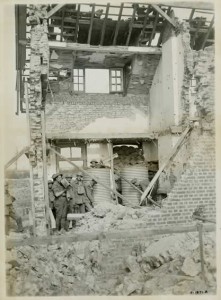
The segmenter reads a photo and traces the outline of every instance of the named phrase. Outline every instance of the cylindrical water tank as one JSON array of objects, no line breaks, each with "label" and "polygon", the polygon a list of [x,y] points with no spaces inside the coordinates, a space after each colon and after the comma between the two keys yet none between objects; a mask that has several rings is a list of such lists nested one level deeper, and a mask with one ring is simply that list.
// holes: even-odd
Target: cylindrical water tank
[{"label": "cylindrical water tank", "polygon": [[[130,181],[135,178],[139,181],[138,182],[148,178],[148,169],[144,166],[136,165],[134,166],[128,166],[123,168],[121,172],[122,176],[129,181]],[[126,206],[131,206],[139,205],[141,194],[127,183],[126,181],[122,179],[122,195],[127,199],[122,202]]]},{"label": "cylindrical water tank", "polygon": [[[99,203],[112,202],[111,193],[112,192],[101,185],[102,184],[97,183],[94,187],[94,201],[95,205]],[[110,171],[109,169],[101,168],[90,168],[92,169],[87,169],[87,172],[93,176],[97,177],[101,183],[105,184],[105,185],[110,187]],[[90,181],[91,179],[92,178],[88,175],[84,175],[84,182],[86,183]]]}]

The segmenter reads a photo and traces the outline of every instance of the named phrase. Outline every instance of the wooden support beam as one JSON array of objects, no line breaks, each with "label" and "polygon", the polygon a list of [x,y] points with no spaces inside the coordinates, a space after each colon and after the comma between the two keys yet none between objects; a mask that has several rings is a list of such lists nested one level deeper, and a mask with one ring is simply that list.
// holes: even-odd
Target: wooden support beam
[{"label": "wooden support beam", "polygon": [[105,17],[103,21],[102,30],[101,34],[100,45],[103,45],[105,34],[106,24],[108,16],[110,5],[110,3],[107,3],[105,15]]},{"label": "wooden support beam", "polygon": [[53,15],[64,6],[66,5],[64,4],[60,4],[58,5],[57,5],[52,9],[48,12],[47,17],[48,18],[49,18]]},{"label": "wooden support beam", "polygon": [[128,36],[127,35],[126,46],[130,45],[129,44],[130,40],[133,27],[134,20],[135,18],[136,8],[134,5],[133,10],[132,17],[130,22]]},{"label": "wooden support beam", "polygon": [[189,22],[192,20],[195,10],[196,9],[192,9],[191,12],[189,19]]},{"label": "wooden support beam", "polygon": [[161,48],[155,47],[147,47],[125,46],[98,46],[83,44],[72,43],[66,42],[53,41],[49,41],[49,47],[53,49],[62,49],[78,51],[82,51],[102,53],[111,53],[109,52],[118,53],[129,53],[134,54],[138,53],[143,54],[158,54],[158,55],[162,53]]},{"label": "wooden support beam", "polygon": [[[112,142],[109,141],[107,145],[108,145],[108,149],[110,160],[110,176],[111,174],[110,178],[111,176],[112,189],[114,190],[116,196],[116,187],[115,181],[114,170],[113,154],[113,146]],[[118,205],[118,200],[117,196],[114,197],[116,197],[116,202]]]},{"label": "wooden support beam", "polygon": [[66,161],[70,164],[77,168],[85,174],[89,176],[89,177],[93,179],[105,188],[107,189],[121,198],[122,200],[127,201],[126,198],[116,191],[115,191],[105,184],[102,183],[104,182],[100,182],[99,178],[96,178],[98,177],[92,175],[86,171],[82,168],[77,165],[65,157],[63,156],[53,148],[51,146],[50,149],[51,150],[57,155],[61,158]]},{"label": "wooden support beam", "polygon": [[91,15],[90,24],[88,35],[87,44],[90,44],[92,32],[93,24],[95,9],[95,4],[93,4],[92,7],[92,11]]},{"label": "wooden support beam", "polygon": [[121,3],[120,9],[119,12],[118,19],[115,30],[113,42],[113,45],[116,45],[117,38],[120,25],[121,18],[124,5],[124,3]]},{"label": "wooden support beam", "polygon": [[28,146],[25,147],[20,151],[10,160],[6,163],[4,169],[5,167],[5,170],[9,167],[15,162],[24,154],[28,152],[30,147]]},{"label": "wooden support beam", "polygon": [[151,43],[154,37],[154,36],[156,29],[157,24],[159,16],[159,14],[157,11],[154,23],[153,29],[151,33],[150,40],[149,38],[148,46],[151,46]]},{"label": "wooden support beam", "polygon": [[60,39],[61,43],[63,38],[64,22],[65,8],[63,6],[62,11],[62,19],[61,28]]},{"label": "wooden support beam", "polygon": [[213,27],[214,21],[214,15],[211,21],[210,24],[210,25],[208,29],[207,33],[205,37],[201,47],[202,47],[203,50],[208,39],[210,33]]},{"label": "wooden support beam", "polygon": [[207,1],[208,2],[202,1],[159,1],[155,2],[156,5],[160,5],[169,6],[177,8],[195,9],[208,10],[214,10],[214,3]]},{"label": "wooden support beam", "polygon": [[171,19],[158,5],[152,4],[151,5],[158,13],[159,14],[167,20],[175,29],[176,26],[176,22],[175,24],[174,20]]},{"label": "wooden support beam", "polygon": [[[161,45],[162,41],[163,33],[164,33],[164,29],[162,29],[158,40],[157,47],[159,47]],[[171,7],[168,7],[167,11],[167,15],[169,15],[171,10]],[[164,20],[163,24],[163,28],[165,28],[165,26],[164,26],[166,21]]]},{"label": "wooden support beam", "polygon": [[169,155],[165,161],[155,175],[150,183],[146,189],[143,193],[141,197],[141,201],[140,204],[141,204],[151,190],[154,185],[158,179],[160,175],[165,168],[169,163],[178,151],[180,147],[181,146],[183,141],[192,128],[193,127],[188,126],[180,137],[180,139],[179,139]]},{"label": "wooden support beam", "polygon": [[78,32],[79,23],[80,11],[80,4],[78,4],[78,7],[76,20],[75,31],[74,42],[77,42]]}]

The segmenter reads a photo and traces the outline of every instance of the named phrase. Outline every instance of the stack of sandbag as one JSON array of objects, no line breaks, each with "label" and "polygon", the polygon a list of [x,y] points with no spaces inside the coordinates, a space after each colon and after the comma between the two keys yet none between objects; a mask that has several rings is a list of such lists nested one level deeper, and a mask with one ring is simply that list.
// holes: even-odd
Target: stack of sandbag
[{"label": "stack of sandbag", "polygon": [[132,166],[138,164],[139,164],[143,165],[144,161],[143,152],[142,154],[142,149],[137,148],[130,146],[121,146],[117,147],[114,147],[113,151],[114,155],[116,152],[118,155],[118,157],[114,159],[114,167],[120,170],[121,169],[126,166]]}]

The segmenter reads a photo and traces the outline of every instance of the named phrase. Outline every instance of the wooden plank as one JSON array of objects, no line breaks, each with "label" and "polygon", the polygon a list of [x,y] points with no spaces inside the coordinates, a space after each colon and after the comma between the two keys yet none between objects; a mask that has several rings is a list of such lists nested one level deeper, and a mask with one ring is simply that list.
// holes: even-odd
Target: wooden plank
[{"label": "wooden plank", "polygon": [[136,9],[134,5],[132,16],[129,27],[129,30],[126,42],[126,46],[128,46],[130,41],[131,33],[132,33],[133,25],[135,17]]},{"label": "wooden plank", "polygon": [[[70,244],[75,242],[82,241],[99,240],[102,236],[107,238],[108,240],[115,239],[124,239],[130,237],[134,237],[141,236],[144,238],[160,235],[167,234],[175,234],[184,233],[197,232],[197,229],[195,225],[191,226],[186,226],[179,225],[175,226],[167,227],[159,229],[144,229],[146,228],[138,229],[131,229],[130,231],[126,230],[111,230],[107,232],[106,231],[104,236],[102,231],[75,233],[70,234],[72,235],[66,235],[42,237],[33,238],[33,237],[25,239],[22,236],[21,239],[16,238],[7,238],[6,243],[6,248],[9,249],[16,247],[28,245],[35,245],[35,244],[39,245],[57,243],[65,243]],[[204,232],[215,232],[216,227],[212,225],[204,225]]]},{"label": "wooden plank", "polygon": [[50,219],[49,204],[48,185],[47,165],[46,144],[45,125],[45,114],[44,110],[42,111],[41,112],[41,123],[42,131],[41,129],[42,135],[42,143],[43,161],[43,175],[44,193],[45,204],[46,214],[46,218],[48,226],[47,229],[47,234],[50,235]]},{"label": "wooden plank", "polygon": [[[157,47],[160,47],[161,42],[162,44],[162,39],[164,31],[164,29],[162,29],[158,40]],[[169,15],[171,10],[171,7],[168,7],[167,11],[167,15]],[[163,24],[163,28],[166,28],[164,26],[166,21],[164,20]]]},{"label": "wooden plank", "polygon": [[5,170],[9,167],[15,162],[24,154],[28,152],[30,147],[28,146],[25,147],[20,151],[10,160],[6,163],[4,169],[5,167]]},{"label": "wooden plank", "polygon": [[100,45],[103,45],[105,34],[106,24],[108,16],[110,5],[110,3],[107,3],[105,17],[103,21],[102,30],[101,34]]},{"label": "wooden plank", "polygon": [[49,47],[53,49],[62,49],[78,51],[82,51],[102,53],[111,53],[109,52],[118,53],[129,53],[134,54],[138,53],[143,54],[161,54],[162,52],[161,48],[155,47],[148,47],[126,46],[98,46],[83,44],[65,42],[53,41],[49,41]]},{"label": "wooden plank", "polygon": [[93,179],[105,188],[116,194],[118,196],[123,200],[126,201],[126,198],[116,191],[115,191],[105,184],[104,185],[101,181],[100,183],[99,177],[98,179],[97,177],[92,175],[86,171],[82,168],[77,165],[65,157],[63,156],[53,148],[51,146],[50,148],[55,154],[66,161],[70,164],[77,168],[85,174],[89,176],[89,177]]},{"label": "wooden plank", "polygon": [[79,23],[80,9],[81,5],[80,7],[80,4],[78,4],[78,8],[77,12],[76,23],[75,31],[74,42],[77,42],[78,33]]},{"label": "wooden plank", "polygon": [[157,11],[154,23],[153,29],[151,33],[150,40],[149,38],[148,46],[151,46],[151,43],[154,37],[155,31],[156,33],[156,28],[159,16],[158,12]]},{"label": "wooden plank", "polygon": [[52,16],[59,10],[64,6],[66,5],[64,4],[61,4],[57,5],[52,9],[48,12],[47,17],[48,18],[50,18]]},{"label": "wooden plank", "polygon": [[159,14],[167,20],[174,28],[176,27],[176,23],[161,9],[158,5],[152,4],[151,5],[158,13]]},{"label": "wooden plank", "polygon": [[117,22],[116,26],[115,31],[113,42],[113,45],[116,45],[117,38],[119,30],[121,18],[124,5],[124,3],[121,3],[121,4],[120,8]]},{"label": "wooden plank", "polygon": [[195,10],[196,9],[192,9],[191,12],[189,19],[189,22],[192,20]]},{"label": "wooden plank", "polygon": [[116,202],[118,205],[118,199],[116,193],[116,187],[114,174],[114,170],[113,155],[113,146],[112,142],[109,141],[107,145],[108,145],[108,149],[110,160],[110,173],[111,177],[112,189],[113,189],[115,193],[114,193],[116,198]]},{"label": "wooden plank", "polygon": [[179,139],[169,155],[165,161],[155,175],[150,183],[146,189],[143,193],[141,197],[141,200],[140,205],[142,202],[146,197],[151,190],[154,185],[158,179],[160,175],[165,168],[166,167],[177,152],[183,141],[186,137],[189,132],[189,131],[193,128],[189,126],[189,128],[188,126],[180,137],[180,139]]},{"label": "wooden plank", "polygon": [[64,25],[64,21],[65,9],[63,6],[62,13],[62,21],[61,28],[60,41],[62,42],[63,35]]},{"label": "wooden plank", "polygon": [[88,35],[87,44],[90,44],[92,31],[93,25],[94,16],[95,10],[95,4],[93,4],[92,7],[92,11],[91,15],[90,24]]},{"label": "wooden plank", "polygon": [[213,27],[214,21],[214,15],[212,19],[209,27],[206,35],[203,42],[201,47],[202,47],[203,50],[208,39],[210,33]]},{"label": "wooden plank", "polygon": [[175,2],[171,1],[158,1],[153,3],[157,4],[155,5],[160,5],[169,6],[177,8],[183,8],[207,10],[214,10],[214,5],[212,2],[206,1],[208,2],[202,1],[179,1]]}]

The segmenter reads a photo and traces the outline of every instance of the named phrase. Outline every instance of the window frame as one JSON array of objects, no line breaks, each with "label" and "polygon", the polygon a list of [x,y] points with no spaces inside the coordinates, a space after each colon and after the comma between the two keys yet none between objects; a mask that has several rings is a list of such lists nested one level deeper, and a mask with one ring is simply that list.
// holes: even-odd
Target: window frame
[{"label": "window frame", "polygon": [[[122,94],[124,91],[124,75],[123,77],[124,71],[123,73],[123,68],[110,68],[109,71],[109,93],[112,94]],[[120,78],[121,82],[121,88],[120,92],[119,90],[113,91],[112,88],[113,84],[112,83],[112,78]],[[117,76],[113,77],[111,72],[114,71],[116,71],[114,72],[120,71],[120,76]],[[117,87],[118,85],[116,82],[115,86]]]},{"label": "window frame", "polygon": [[[73,92],[78,94],[79,93],[85,93],[85,68],[78,68],[74,67],[76,68],[73,67],[72,70],[72,76],[71,80],[72,82],[72,86]],[[79,78],[83,78],[83,88],[82,92],[80,89],[79,91]],[[79,76],[79,70],[82,70],[83,72],[83,76]],[[78,83],[74,83],[74,77],[76,77],[78,78]],[[74,74],[74,70],[78,70],[78,75],[76,76]],[[78,84],[78,90],[75,90],[74,87],[75,84]]]}]

